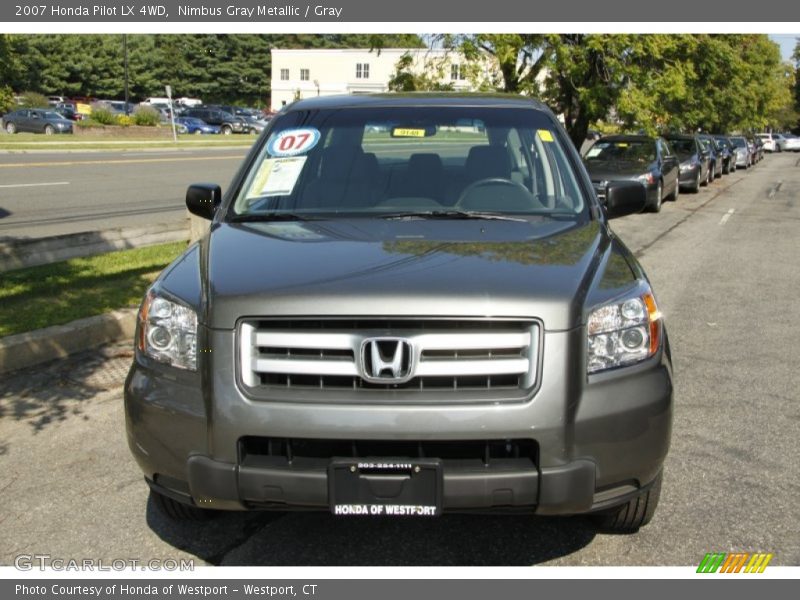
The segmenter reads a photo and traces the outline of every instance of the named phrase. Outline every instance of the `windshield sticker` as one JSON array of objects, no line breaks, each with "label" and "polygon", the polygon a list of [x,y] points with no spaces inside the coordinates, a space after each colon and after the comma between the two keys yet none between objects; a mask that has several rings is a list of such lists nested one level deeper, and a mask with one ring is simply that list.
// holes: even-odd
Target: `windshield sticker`
[{"label": "windshield sticker", "polygon": [[320,132],[314,128],[297,128],[282,131],[274,136],[268,143],[267,150],[270,155],[278,157],[293,156],[308,152],[316,146],[321,137]]},{"label": "windshield sticker", "polygon": [[554,139],[552,134],[551,131],[544,129],[539,129],[538,131],[538,135],[541,140],[545,142],[554,142]]},{"label": "windshield sticker", "polygon": [[619,142],[614,145],[617,147],[622,148],[626,148],[628,147],[628,143],[623,142]]},{"label": "windshield sticker", "polygon": [[426,135],[426,129],[406,128],[393,128],[391,134],[392,137],[401,137],[424,138]]},{"label": "windshield sticker", "polygon": [[292,192],[299,177],[307,157],[276,158],[264,160],[259,169],[251,185],[247,195],[248,199],[263,197],[290,195]]}]

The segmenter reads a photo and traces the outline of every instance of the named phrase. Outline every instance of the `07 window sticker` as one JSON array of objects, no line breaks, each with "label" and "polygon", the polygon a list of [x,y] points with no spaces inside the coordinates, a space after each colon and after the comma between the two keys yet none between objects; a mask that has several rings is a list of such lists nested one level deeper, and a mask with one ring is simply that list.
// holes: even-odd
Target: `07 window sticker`
[{"label": "07 window sticker", "polygon": [[308,152],[316,146],[321,137],[320,131],[314,128],[307,127],[301,128],[287,129],[276,134],[268,141],[267,150],[270,155],[274,157],[283,157],[294,156]]}]

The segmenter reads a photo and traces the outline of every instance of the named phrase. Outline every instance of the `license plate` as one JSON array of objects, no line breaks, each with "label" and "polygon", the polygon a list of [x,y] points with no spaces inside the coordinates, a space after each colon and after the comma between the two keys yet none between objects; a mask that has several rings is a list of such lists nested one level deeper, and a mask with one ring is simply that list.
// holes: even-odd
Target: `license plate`
[{"label": "license plate", "polygon": [[437,459],[382,459],[332,459],[328,469],[328,488],[331,513],[341,516],[409,516],[432,517],[441,515],[443,481],[441,462]]}]

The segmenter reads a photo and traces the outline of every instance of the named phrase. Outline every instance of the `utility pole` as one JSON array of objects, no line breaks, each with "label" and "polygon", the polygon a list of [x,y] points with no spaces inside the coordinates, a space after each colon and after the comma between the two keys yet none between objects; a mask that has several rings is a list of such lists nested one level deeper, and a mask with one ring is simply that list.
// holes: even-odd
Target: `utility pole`
[{"label": "utility pole", "polygon": [[124,63],[124,90],[125,112],[126,115],[129,115],[129,89],[128,66],[127,34],[123,34],[123,41]]}]

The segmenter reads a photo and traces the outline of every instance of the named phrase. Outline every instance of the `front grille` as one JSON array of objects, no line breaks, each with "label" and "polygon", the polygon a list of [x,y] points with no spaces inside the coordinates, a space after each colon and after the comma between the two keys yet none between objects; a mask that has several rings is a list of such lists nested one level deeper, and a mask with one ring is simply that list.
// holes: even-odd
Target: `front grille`
[{"label": "front grille", "polygon": [[513,459],[524,459],[535,465],[538,459],[538,448],[535,440],[523,439],[472,440],[429,441],[425,440],[358,440],[273,438],[250,436],[239,439],[239,463],[245,465],[268,465],[276,466],[298,464],[326,466],[332,458],[434,458],[443,460],[479,463],[485,466]]},{"label": "front grille", "polygon": [[[540,343],[539,326],[536,322],[508,320],[376,320],[331,319],[327,320],[254,320],[241,323],[239,333],[239,353],[241,380],[246,390],[255,394],[271,392],[306,392],[305,400],[313,399],[313,392],[348,392],[353,401],[364,401],[390,395],[406,394],[423,400],[426,394],[449,394],[467,401],[479,399],[481,392],[487,400],[528,391],[535,386]],[[378,359],[386,365],[397,357],[396,371],[376,365],[371,343],[378,345]]]}]

